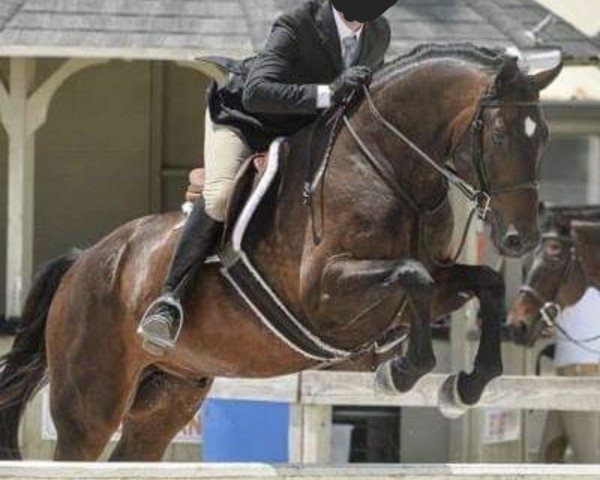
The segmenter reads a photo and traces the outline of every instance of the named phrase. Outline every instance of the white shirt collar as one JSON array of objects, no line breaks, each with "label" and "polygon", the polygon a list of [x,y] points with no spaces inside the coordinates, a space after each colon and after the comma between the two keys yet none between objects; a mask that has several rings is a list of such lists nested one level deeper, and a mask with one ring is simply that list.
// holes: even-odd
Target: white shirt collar
[{"label": "white shirt collar", "polygon": [[351,30],[344,21],[340,15],[340,14],[336,9],[332,7],[334,17],[341,43],[346,38],[354,35],[359,40],[364,27],[364,25],[362,26],[356,31]]}]

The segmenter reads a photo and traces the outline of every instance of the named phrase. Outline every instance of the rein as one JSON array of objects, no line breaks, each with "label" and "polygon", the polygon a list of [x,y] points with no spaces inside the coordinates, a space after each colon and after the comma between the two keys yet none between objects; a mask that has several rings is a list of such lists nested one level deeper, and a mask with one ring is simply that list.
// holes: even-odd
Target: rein
[{"label": "rein", "polygon": [[[515,106],[528,106],[539,105],[538,101],[515,101],[507,102],[490,99],[489,88],[482,93],[474,117],[456,145],[460,145],[465,135],[471,130],[473,150],[472,155],[473,165],[481,188],[477,189],[458,176],[456,172],[447,166],[441,166],[381,114],[376,105],[368,88],[363,85],[364,94],[371,112],[381,125],[406,144],[423,160],[443,177],[444,181],[455,186],[458,190],[473,206],[465,227],[458,250],[449,262],[435,262],[441,267],[455,262],[463,251],[470,228],[476,212],[481,221],[485,221],[489,212],[492,197],[520,189],[538,189],[538,182],[531,180],[498,183],[494,185],[490,180],[484,159],[484,151],[483,138],[485,125],[482,118],[485,108],[499,107],[508,105]],[[427,211],[418,206],[397,180],[390,161],[384,157],[382,161],[360,136],[344,112],[343,120],[349,132],[377,174],[406,205],[411,209],[418,219],[418,234],[421,235],[422,221],[420,217],[437,209],[444,202],[445,198],[431,210]],[[454,149],[450,157],[454,157]]]},{"label": "rein", "polygon": [[[473,141],[473,164],[479,180],[480,189],[475,188],[457,175],[455,171],[446,166],[441,166],[421,149],[382,115],[375,105],[371,94],[367,87],[363,86],[365,96],[372,114],[385,128],[405,143],[427,163],[458,189],[469,202],[473,203],[481,219],[485,220],[490,208],[491,197],[497,195],[520,189],[538,189],[538,182],[530,180],[510,182],[503,182],[492,186],[484,160],[483,134],[485,125],[482,118],[485,108],[501,107],[506,105],[517,106],[529,106],[538,105],[540,102],[526,101],[515,101],[508,102],[489,100],[489,89],[485,90],[480,99],[475,114],[468,127],[457,143],[458,146],[468,131],[472,129]],[[351,125],[346,116],[344,120],[347,126]],[[354,132],[354,136],[358,136],[355,130],[350,126]]]}]

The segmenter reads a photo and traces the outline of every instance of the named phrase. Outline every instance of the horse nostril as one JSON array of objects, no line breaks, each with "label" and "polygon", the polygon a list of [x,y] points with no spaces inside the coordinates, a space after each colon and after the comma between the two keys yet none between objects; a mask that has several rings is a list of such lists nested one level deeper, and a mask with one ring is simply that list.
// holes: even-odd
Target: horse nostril
[{"label": "horse nostril", "polygon": [[523,242],[521,236],[517,233],[507,233],[504,237],[504,245],[509,249],[514,251],[519,250],[523,247]]}]

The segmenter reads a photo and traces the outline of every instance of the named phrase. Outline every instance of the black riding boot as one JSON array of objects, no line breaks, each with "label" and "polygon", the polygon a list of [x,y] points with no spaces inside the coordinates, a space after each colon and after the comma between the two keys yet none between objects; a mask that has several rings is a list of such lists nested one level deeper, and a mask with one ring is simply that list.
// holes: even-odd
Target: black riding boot
[{"label": "black riding boot", "polygon": [[196,202],[186,221],[163,285],[163,293],[149,307],[141,320],[137,331],[144,341],[144,349],[156,355],[162,355],[165,350],[173,348],[178,338],[182,328],[184,315],[180,299],[185,296],[187,286],[197,269],[202,268],[203,263],[221,231],[222,223],[215,220],[206,214],[204,201],[201,196]]}]

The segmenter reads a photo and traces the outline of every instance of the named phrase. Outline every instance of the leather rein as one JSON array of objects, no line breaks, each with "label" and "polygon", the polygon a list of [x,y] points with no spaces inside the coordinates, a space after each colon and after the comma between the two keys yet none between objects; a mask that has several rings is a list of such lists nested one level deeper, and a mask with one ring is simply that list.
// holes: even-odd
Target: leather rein
[{"label": "leather rein", "polygon": [[[536,180],[527,180],[511,182],[491,183],[484,155],[484,135],[485,125],[483,115],[486,108],[496,108],[508,105],[513,106],[532,106],[539,105],[539,101],[508,101],[492,100],[489,87],[483,92],[479,100],[474,116],[451,152],[450,158],[454,159],[457,147],[461,144],[464,137],[471,131],[472,151],[472,161],[479,183],[478,189],[458,176],[455,170],[446,165],[440,165],[383,116],[376,106],[368,88],[363,86],[364,94],[371,112],[382,126],[410,147],[426,163],[440,174],[445,182],[454,185],[473,207],[467,221],[458,250],[449,262],[439,263],[438,266],[444,266],[455,262],[464,248],[470,227],[475,214],[484,222],[491,209],[490,205],[492,197],[521,189],[538,189],[539,185]],[[447,196],[442,197],[442,202],[431,209],[426,210],[416,204],[410,195],[397,180],[390,162],[387,158],[380,159],[364,141],[353,126],[349,118],[344,113],[343,120],[349,132],[377,174],[412,211],[418,218],[436,211]],[[422,233],[422,225],[418,226],[418,233]]]}]

